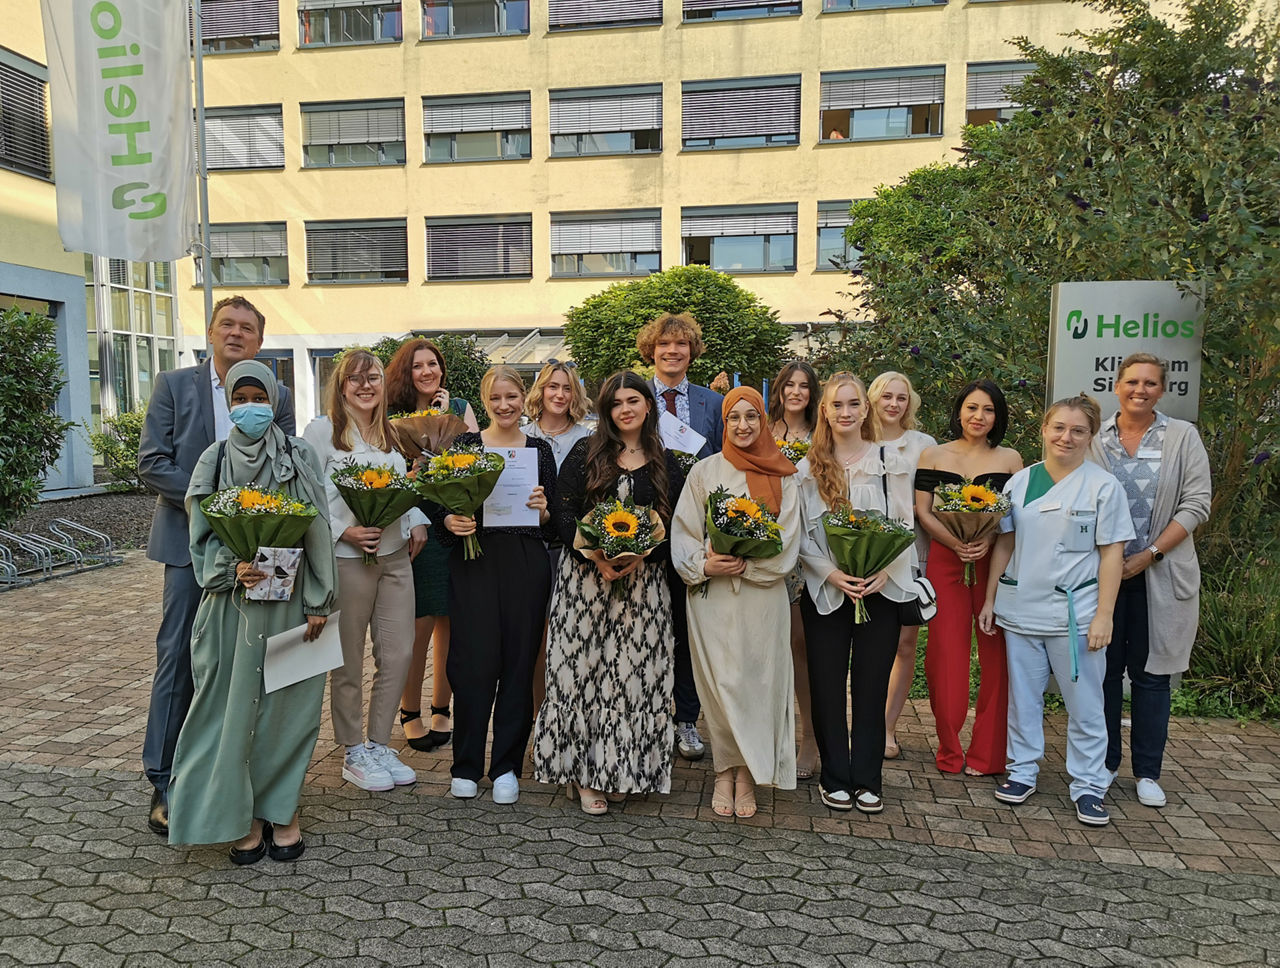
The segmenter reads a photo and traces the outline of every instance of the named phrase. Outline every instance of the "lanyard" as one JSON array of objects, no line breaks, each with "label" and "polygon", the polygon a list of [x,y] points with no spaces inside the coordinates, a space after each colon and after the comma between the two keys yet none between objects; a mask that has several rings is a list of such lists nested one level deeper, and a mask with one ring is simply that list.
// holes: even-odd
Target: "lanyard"
[{"label": "lanyard", "polygon": [[1068,589],[1055,585],[1055,590],[1066,595],[1068,608],[1069,639],[1070,643],[1072,672],[1071,677],[1072,682],[1078,681],[1079,673],[1079,632],[1075,607],[1074,592],[1098,583],[1094,577],[1071,589]]}]

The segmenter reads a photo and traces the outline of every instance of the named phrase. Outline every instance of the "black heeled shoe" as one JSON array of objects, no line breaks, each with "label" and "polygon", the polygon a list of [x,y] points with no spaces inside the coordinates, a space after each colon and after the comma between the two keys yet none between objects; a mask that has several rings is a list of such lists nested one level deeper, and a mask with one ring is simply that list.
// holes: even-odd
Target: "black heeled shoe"
[{"label": "black heeled shoe", "polygon": [[259,842],[255,847],[247,849],[241,849],[234,847],[229,848],[229,858],[234,865],[243,866],[255,864],[267,856],[271,831],[270,824],[264,821]]},{"label": "black heeled shoe", "polygon": [[[406,742],[412,748],[419,751],[429,751],[435,747],[428,744],[429,736],[411,737],[406,733]],[[408,723],[414,720],[421,720],[421,710],[407,710],[400,706],[399,717],[402,728]]]},{"label": "black heeled shoe", "polygon": [[296,842],[286,845],[279,845],[274,842],[274,828],[266,827],[264,833],[267,844],[267,852],[271,860],[278,862],[291,862],[301,857],[305,850],[305,842],[301,835]]},{"label": "black heeled shoe", "polygon": [[[414,748],[430,751],[448,744],[452,736],[452,730],[437,730],[431,729],[423,739],[424,746]],[[438,715],[448,717],[450,716],[450,706],[439,707],[432,705],[430,708],[432,716]]]}]

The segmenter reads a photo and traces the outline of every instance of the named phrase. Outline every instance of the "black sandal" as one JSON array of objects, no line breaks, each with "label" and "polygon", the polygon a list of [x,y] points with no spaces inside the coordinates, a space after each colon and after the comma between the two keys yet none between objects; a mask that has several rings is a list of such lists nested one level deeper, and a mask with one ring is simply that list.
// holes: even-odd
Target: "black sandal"
[{"label": "black sandal", "polygon": [[[406,732],[406,741],[411,748],[420,751],[429,751],[435,747],[428,744],[429,736],[409,737]],[[400,723],[402,727],[413,720],[421,720],[421,710],[407,710],[401,707],[399,714]]]},{"label": "black sandal", "polygon": [[232,863],[238,866],[245,866],[254,864],[263,859],[268,854],[271,831],[270,824],[264,821],[259,842],[256,846],[248,849],[240,849],[233,846],[229,848],[229,858]]},{"label": "black sandal", "polygon": [[[432,729],[419,741],[427,745],[413,747],[417,749],[430,751],[448,744],[452,736],[452,729],[446,730],[438,730]],[[432,716],[443,716],[447,717],[451,715],[449,706],[439,707],[433,705],[429,708]]]}]

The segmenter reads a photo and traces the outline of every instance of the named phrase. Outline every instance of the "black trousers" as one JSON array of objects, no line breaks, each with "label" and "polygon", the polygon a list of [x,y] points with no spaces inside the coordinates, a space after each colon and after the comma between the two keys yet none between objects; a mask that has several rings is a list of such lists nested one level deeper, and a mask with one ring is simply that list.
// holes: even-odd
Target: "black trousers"
[{"label": "black trousers", "polygon": [[512,771],[519,777],[533,721],[532,677],[551,588],[551,572],[544,542],[534,537],[487,531],[482,534],[483,556],[471,561],[465,561],[460,543],[451,551],[449,603],[451,622],[450,643],[446,671],[454,693],[453,777],[478,781],[484,774],[485,739],[492,715],[493,737],[488,776],[493,779]]},{"label": "black trousers", "polygon": [[[882,767],[885,738],[885,710],[889,677],[895,659],[899,629],[897,605],[878,594],[864,599],[869,616],[867,623],[854,624],[854,605],[848,599],[831,615],[820,615],[807,592],[801,598],[800,605],[805,633],[814,731],[821,758],[821,784],[825,790],[853,792],[864,788],[880,796],[882,789]],[[852,729],[847,712],[851,700]]]},{"label": "black trousers", "polygon": [[695,723],[700,713],[700,703],[693,674],[688,634],[687,609],[687,587],[672,565],[667,564],[667,577],[671,600],[674,644],[674,684],[673,691],[676,721],[680,723]]},{"label": "black trousers", "polygon": [[1106,651],[1107,665],[1103,686],[1105,717],[1108,731],[1107,770],[1118,770],[1122,761],[1121,726],[1123,702],[1123,679],[1127,670],[1131,688],[1131,721],[1130,744],[1134,777],[1158,780],[1161,774],[1171,708],[1171,676],[1147,673],[1146,666],[1149,655],[1149,625],[1146,574],[1142,573],[1121,582],[1114,609],[1113,634]]}]

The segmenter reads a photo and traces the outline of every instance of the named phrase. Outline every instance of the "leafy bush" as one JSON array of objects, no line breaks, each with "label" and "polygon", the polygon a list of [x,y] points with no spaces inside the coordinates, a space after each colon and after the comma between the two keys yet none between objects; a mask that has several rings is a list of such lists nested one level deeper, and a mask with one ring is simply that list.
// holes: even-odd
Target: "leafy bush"
[{"label": "leafy bush", "polygon": [[[485,427],[489,421],[480,396],[480,383],[484,373],[491,365],[474,335],[451,333],[426,336],[440,348],[446,362],[448,390],[451,396],[465,399],[471,404],[480,427]],[[404,338],[386,337],[369,348],[386,364],[404,342],[423,334],[415,334]]]},{"label": "leafy bush", "polygon": [[635,348],[636,335],[643,326],[664,312],[693,314],[702,328],[706,351],[690,368],[690,381],[706,386],[718,372],[741,373],[743,382],[757,383],[777,372],[790,333],[778,320],[776,311],[763,304],[756,295],[739,286],[730,276],[702,266],[679,266],[633,281],[615,283],[566,312],[565,335],[581,374],[589,384],[597,384],[616,371],[636,367],[642,362]]},{"label": "leafy bush", "polygon": [[55,323],[46,316],[10,308],[0,315],[0,428],[0,527],[6,527],[37,501],[44,473],[59,457],[64,434],[71,424],[61,419],[54,409],[60,391],[65,382],[62,362],[57,351]]},{"label": "leafy bush", "polygon": [[102,431],[94,431],[86,422],[83,426],[93,451],[113,478],[105,487],[109,491],[142,493],[150,490],[137,473],[139,442],[146,411],[145,407],[102,419]]}]

